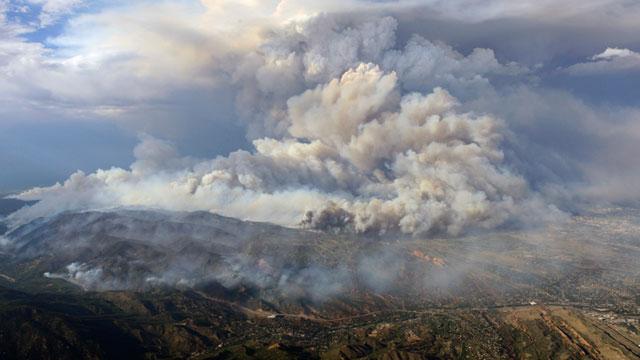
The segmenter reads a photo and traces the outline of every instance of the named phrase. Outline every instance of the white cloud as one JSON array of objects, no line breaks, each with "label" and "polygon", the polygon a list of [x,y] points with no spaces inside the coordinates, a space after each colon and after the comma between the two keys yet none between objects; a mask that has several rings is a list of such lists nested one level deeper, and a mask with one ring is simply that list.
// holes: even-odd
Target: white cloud
[{"label": "white cloud", "polygon": [[572,75],[583,75],[608,74],[628,72],[640,72],[640,53],[624,48],[608,48],[600,54],[593,55],[589,62],[574,64],[562,70]]},{"label": "white cloud", "polygon": [[620,58],[638,56],[638,54],[628,49],[612,48],[607,48],[605,51],[592,57],[591,60],[611,60],[616,58]]},{"label": "white cloud", "polygon": [[76,9],[84,5],[84,0],[27,0],[28,3],[37,5],[41,7],[39,15],[40,25],[42,27],[50,26],[59,20],[60,17],[72,14]]},{"label": "white cloud", "polygon": [[[230,48],[228,41],[219,41],[216,34],[205,30],[203,15],[191,6],[172,4],[138,4],[106,9],[94,14],[76,15],[68,22],[62,35],[50,39],[47,45],[26,40],[25,35],[35,30],[8,18],[4,12],[0,17],[3,32],[0,36],[0,86],[2,119],[25,118],[24,114],[49,113],[48,118],[123,118],[137,116],[144,119],[144,109],[155,103],[171,104],[177,107],[187,107],[192,104],[172,102],[172,97],[181,92],[211,91],[222,74],[215,71],[216,59],[227,54]],[[77,2],[42,2],[43,8],[56,13],[71,11]]]}]

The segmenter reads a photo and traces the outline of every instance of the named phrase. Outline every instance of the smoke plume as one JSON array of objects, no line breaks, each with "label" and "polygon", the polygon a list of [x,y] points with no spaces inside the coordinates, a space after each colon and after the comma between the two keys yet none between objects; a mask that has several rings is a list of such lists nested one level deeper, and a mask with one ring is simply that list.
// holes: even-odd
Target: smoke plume
[{"label": "smoke plume", "polygon": [[239,116],[248,126],[248,137],[253,139],[253,151],[240,150],[223,157],[207,160],[180,157],[170,143],[144,135],[134,152],[136,160],[128,169],[114,168],[87,174],[78,171],[62,184],[29,190],[19,195],[20,199],[41,200],[37,205],[12,215],[14,225],[58,211],[138,207],[178,210],[205,210],[243,219],[266,221],[287,226],[304,226],[319,229],[351,229],[358,232],[423,234],[433,232],[458,234],[468,229],[489,229],[506,224],[555,217],[559,212],[529,188],[527,180],[506,160],[502,142],[509,133],[504,121],[490,114],[461,110],[459,98],[475,97],[490,87],[490,77],[521,74],[527,70],[514,64],[500,64],[490,49],[476,49],[466,57],[447,46],[414,35],[403,48],[397,48],[395,33],[398,23],[393,17],[319,16],[284,26],[265,38],[255,51],[231,55],[223,65],[237,91]]}]

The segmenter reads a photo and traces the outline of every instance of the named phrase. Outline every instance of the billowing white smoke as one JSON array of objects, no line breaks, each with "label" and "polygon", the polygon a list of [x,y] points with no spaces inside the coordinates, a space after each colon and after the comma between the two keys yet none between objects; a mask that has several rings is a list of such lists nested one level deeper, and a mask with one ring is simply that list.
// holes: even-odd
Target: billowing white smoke
[{"label": "billowing white smoke", "polygon": [[52,279],[62,279],[87,289],[93,288],[100,289],[124,289],[125,286],[116,284],[115,282],[105,283],[102,278],[103,272],[101,268],[88,268],[85,264],[75,263],[75,262],[66,266],[67,274],[61,273],[62,274],[45,272],[44,277]]},{"label": "billowing white smoke", "polygon": [[375,63],[385,72],[396,72],[401,91],[429,91],[438,86],[443,87],[461,97],[476,97],[493,90],[489,79],[495,75],[507,76],[524,74],[528,70],[514,63],[500,65],[491,49],[475,49],[468,56],[464,56],[445,44],[432,42],[417,35],[413,37],[400,49],[396,39],[397,20],[392,17],[361,17],[351,14],[337,15],[320,15],[302,23],[296,22],[284,27],[263,42],[256,51],[230,60],[228,66],[233,82],[240,88],[237,98],[239,113],[249,125],[249,136],[253,138],[264,136],[286,136],[289,124],[286,102],[293,96],[339,77],[347,71],[363,63]]},{"label": "billowing white smoke", "polygon": [[[224,157],[203,161],[179,157],[169,144],[146,136],[135,150],[136,160],[129,170],[114,168],[89,174],[78,172],[63,184],[30,190],[19,196],[24,199],[41,199],[38,204],[13,215],[12,220],[17,223],[62,210],[138,206],[177,210],[207,210],[244,219],[268,221],[289,226],[304,225],[322,229],[351,227],[357,231],[421,233],[440,231],[456,234],[467,228],[490,228],[526,217],[551,216],[553,212],[529,190],[526,180],[511,172],[500,148],[505,132],[503,122],[491,116],[456,111],[458,102],[443,86],[451,87],[464,97],[465,87],[471,91],[488,82],[486,74],[507,74],[523,70],[499,64],[490,50],[477,49],[466,58],[444,45],[436,45],[424,39],[414,37],[403,50],[394,50],[396,21],[386,18],[341,23],[339,19],[321,16],[302,24],[293,24],[264,43],[259,51],[246,55],[232,70],[242,117],[248,121],[255,152],[238,151]],[[407,92],[425,88],[432,89],[426,92]]]}]

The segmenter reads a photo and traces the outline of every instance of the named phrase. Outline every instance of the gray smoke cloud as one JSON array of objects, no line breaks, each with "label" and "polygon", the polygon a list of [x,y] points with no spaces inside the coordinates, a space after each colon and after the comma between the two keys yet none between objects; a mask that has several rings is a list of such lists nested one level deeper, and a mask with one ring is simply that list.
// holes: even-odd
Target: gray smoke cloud
[{"label": "gray smoke cloud", "polygon": [[395,36],[399,23],[394,17],[371,15],[336,14],[316,16],[305,22],[297,22],[279,29],[262,43],[256,51],[232,61],[231,78],[240,88],[237,101],[240,113],[249,124],[249,137],[286,136],[289,121],[287,117],[287,100],[302,92],[341,77],[347,71],[363,63],[377,64],[385,72],[395,72],[398,79],[398,85],[403,92],[419,91],[424,92],[440,86],[462,97],[478,96],[492,89],[490,79],[494,76],[511,76],[527,74],[528,69],[515,63],[501,64],[491,49],[476,48],[466,57],[446,44],[433,42],[415,34],[405,45],[399,44]]},{"label": "gray smoke cloud", "polygon": [[41,200],[37,205],[12,215],[10,220],[17,223],[62,210],[104,209],[131,206],[179,210],[206,210],[243,219],[266,221],[288,226],[302,225],[320,229],[349,227],[358,232],[384,233],[397,230],[410,234],[437,232],[456,234],[475,228],[491,229],[508,223],[557,218],[561,212],[529,188],[528,181],[504,158],[503,141],[509,133],[505,121],[487,113],[460,110],[461,99],[474,98],[491,90],[491,77],[521,75],[529,70],[515,64],[501,64],[490,49],[476,49],[465,57],[448,46],[414,36],[404,47],[398,47],[395,38],[397,22],[393,17],[373,16],[320,15],[307,20],[286,25],[267,37],[255,52],[230,56],[228,70],[238,91],[237,102],[241,117],[248,125],[248,136],[253,139],[253,151],[239,151],[212,160],[182,159],[169,143],[144,135],[134,152],[137,160],[128,169],[114,168],[89,174],[77,172],[64,183],[23,192],[19,198]]}]

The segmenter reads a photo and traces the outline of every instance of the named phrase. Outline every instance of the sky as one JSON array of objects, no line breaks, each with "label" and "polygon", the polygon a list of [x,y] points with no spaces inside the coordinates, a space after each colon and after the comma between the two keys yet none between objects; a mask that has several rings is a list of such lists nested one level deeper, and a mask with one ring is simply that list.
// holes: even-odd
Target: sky
[{"label": "sky", "polygon": [[635,204],[640,198],[640,161],[637,155],[640,136],[640,4],[632,0],[543,1],[471,0],[324,1],[292,0],[166,0],[160,1],[0,0],[0,193],[20,191],[23,199],[43,200],[35,207],[16,216],[26,219],[53,211],[135,206],[180,210],[208,210],[245,219],[269,221],[289,226],[337,227],[349,225],[360,231],[446,232],[455,234],[470,228],[489,228],[539,222],[597,204]]}]

